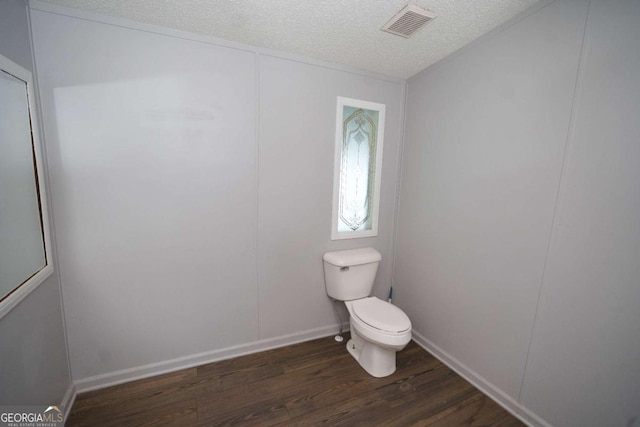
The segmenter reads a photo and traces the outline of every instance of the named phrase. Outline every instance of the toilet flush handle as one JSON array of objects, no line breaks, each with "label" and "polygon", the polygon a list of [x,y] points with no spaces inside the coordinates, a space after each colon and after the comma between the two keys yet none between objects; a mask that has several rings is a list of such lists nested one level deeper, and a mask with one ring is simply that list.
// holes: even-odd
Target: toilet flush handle
[{"label": "toilet flush handle", "polygon": [[343,266],[345,267],[341,267],[340,270],[342,272],[350,271],[349,270],[349,266]]}]

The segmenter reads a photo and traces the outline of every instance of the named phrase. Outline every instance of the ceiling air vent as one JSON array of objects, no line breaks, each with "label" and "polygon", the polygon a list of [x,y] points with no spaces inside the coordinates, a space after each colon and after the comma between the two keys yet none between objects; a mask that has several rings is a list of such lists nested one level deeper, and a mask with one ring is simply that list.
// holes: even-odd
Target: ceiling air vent
[{"label": "ceiling air vent", "polygon": [[435,13],[426,10],[414,5],[407,5],[400,11],[381,28],[381,30],[386,32],[406,38],[410,37],[427,23],[436,17]]}]

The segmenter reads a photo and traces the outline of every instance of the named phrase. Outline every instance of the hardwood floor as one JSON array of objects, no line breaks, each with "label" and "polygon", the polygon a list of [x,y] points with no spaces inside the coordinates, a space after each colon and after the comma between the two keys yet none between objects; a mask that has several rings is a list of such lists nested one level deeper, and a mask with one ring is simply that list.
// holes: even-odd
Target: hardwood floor
[{"label": "hardwood floor", "polygon": [[397,370],[392,376],[379,379],[369,376],[348,353],[344,345],[328,337],[287,347],[205,365],[81,394],[77,397],[66,426],[136,426],[159,425],[188,426],[243,425],[280,425],[411,426],[519,426],[523,424],[412,341],[397,357]]}]

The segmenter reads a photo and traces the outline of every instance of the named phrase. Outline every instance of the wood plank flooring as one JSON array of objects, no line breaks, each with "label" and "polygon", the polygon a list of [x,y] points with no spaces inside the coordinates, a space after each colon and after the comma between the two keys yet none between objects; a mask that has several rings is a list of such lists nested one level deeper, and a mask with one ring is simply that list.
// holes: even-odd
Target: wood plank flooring
[{"label": "wood plank flooring", "polygon": [[251,425],[307,426],[316,425],[359,426],[519,426],[523,424],[412,341],[397,357],[397,370],[392,376],[378,379],[369,376],[348,353],[344,343],[334,342],[333,336],[287,347],[205,365],[81,394],[77,397],[66,426],[141,426],[160,425],[183,426]]}]

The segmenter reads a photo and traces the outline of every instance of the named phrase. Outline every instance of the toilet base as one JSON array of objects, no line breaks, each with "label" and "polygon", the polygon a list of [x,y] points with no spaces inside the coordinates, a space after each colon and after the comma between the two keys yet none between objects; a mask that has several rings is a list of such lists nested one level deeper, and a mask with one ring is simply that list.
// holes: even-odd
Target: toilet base
[{"label": "toilet base", "polygon": [[394,373],[396,369],[396,350],[385,348],[381,346],[365,340],[352,328],[351,333],[352,338],[347,343],[346,347],[349,352],[365,371],[374,377],[380,378],[388,376]]}]

